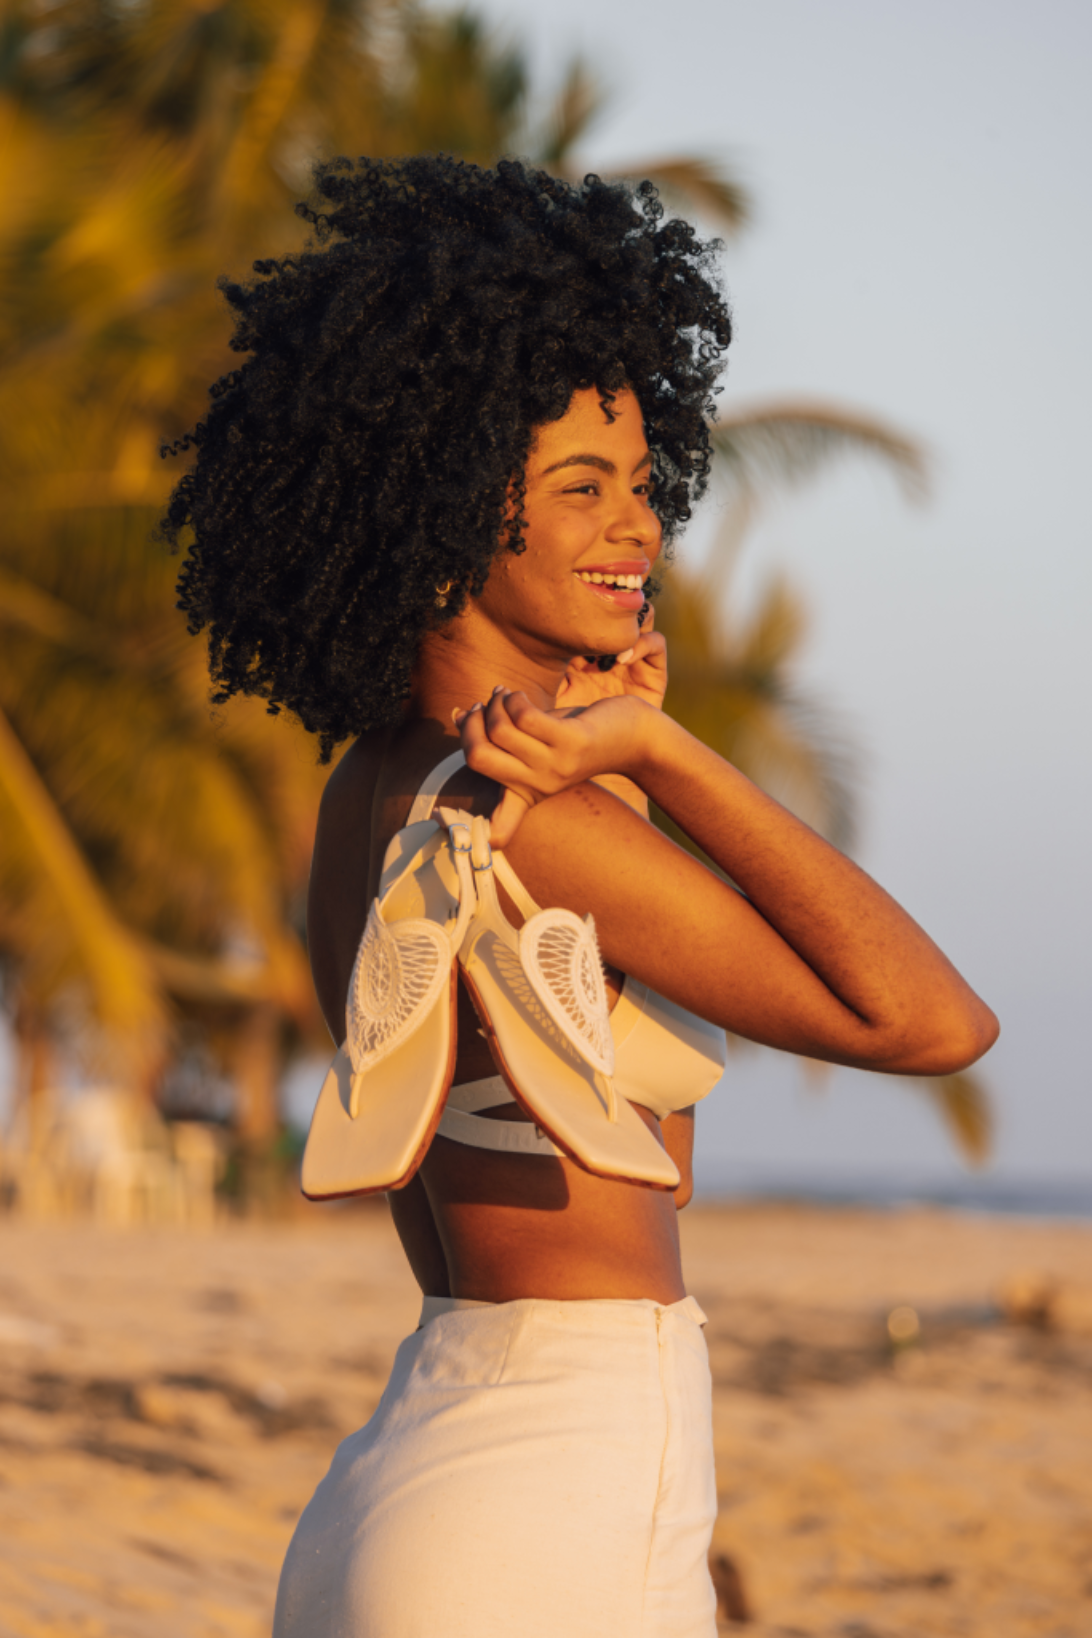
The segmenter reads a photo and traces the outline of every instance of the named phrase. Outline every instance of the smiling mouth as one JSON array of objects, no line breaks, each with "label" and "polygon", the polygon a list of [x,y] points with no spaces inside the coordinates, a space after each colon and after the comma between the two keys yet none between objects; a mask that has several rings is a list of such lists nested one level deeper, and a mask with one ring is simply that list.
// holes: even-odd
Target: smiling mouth
[{"label": "smiling mouth", "polygon": [[637,612],[643,605],[645,576],[640,573],[626,573],[611,571],[576,571],[578,579],[596,596],[627,612]]}]

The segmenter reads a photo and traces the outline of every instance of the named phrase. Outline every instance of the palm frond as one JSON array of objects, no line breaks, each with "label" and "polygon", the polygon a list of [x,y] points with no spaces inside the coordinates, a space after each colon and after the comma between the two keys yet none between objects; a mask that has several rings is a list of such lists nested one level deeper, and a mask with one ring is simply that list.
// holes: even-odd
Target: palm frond
[{"label": "palm frond", "polygon": [[731,761],[756,784],[842,851],[851,851],[857,835],[860,761],[856,748],[834,713],[787,690],[778,702],[753,708],[740,718],[734,736]]},{"label": "palm frond", "polygon": [[66,984],[86,991],[117,1058],[135,1075],[145,1074],[165,1050],[168,1019],[162,996],[149,963],[106,899],[50,794],[7,719],[0,712],[0,801],[6,811],[3,869],[6,909],[3,943],[14,944],[22,959],[23,983],[35,991],[39,1005],[58,1001]]},{"label": "palm frond", "polygon": [[50,772],[52,789],[125,919],[159,937],[171,936],[192,947],[214,949],[227,936],[245,934],[263,944],[280,922],[280,872],[267,817],[208,729],[203,732],[185,719],[162,680],[125,663],[112,668],[95,659],[41,654],[13,641],[0,667],[0,704],[5,702],[23,743]]},{"label": "palm frond", "polygon": [[980,1078],[967,1070],[950,1076],[907,1078],[908,1083],[925,1096],[932,1103],[961,1153],[971,1166],[981,1166],[988,1158],[993,1147],[994,1113],[988,1090]]},{"label": "palm frond", "polygon": [[738,232],[750,222],[753,209],[751,198],[743,183],[714,159],[697,156],[669,156],[626,165],[609,173],[629,180],[649,179],[656,183],[670,206],[682,210],[695,210],[707,216],[730,233]]},{"label": "palm frond", "polygon": [[299,945],[276,950],[274,960],[248,960],[244,958],[200,958],[148,940],[138,939],[138,946],[166,992],[182,1002],[236,1009],[273,1003],[303,1027],[307,1026],[315,1009],[308,968]]},{"label": "palm frond", "polygon": [[388,97],[385,141],[400,152],[450,152],[486,166],[513,148],[514,140],[523,127],[528,75],[524,52],[496,31],[490,31],[476,13],[465,9],[450,15],[406,11],[405,44],[399,72],[393,78]]},{"label": "palm frond", "polygon": [[[967,1070],[953,1075],[936,1077],[884,1076],[925,1096],[936,1110],[959,1152],[971,1167],[984,1165],[992,1152],[994,1127],[994,1109],[988,1089],[980,1078]],[[805,1058],[801,1061],[807,1080],[820,1089],[832,1074],[833,1064]]]},{"label": "palm frond", "polygon": [[529,147],[535,162],[551,170],[568,170],[567,162],[571,151],[600,113],[605,99],[601,87],[583,60],[577,58],[570,65],[560,90],[545,118],[541,134]]},{"label": "palm frond", "polygon": [[780,671],[793,663],[805,637],[808,621],[803,599],[783,575],[775,574],[769,581],[748,622],[735,634],[734,643],[737,663],[741,671],[760,680],[773,690],[777,687]]},{"label": "palm frond", "polygon": [[85,653],[106,657],[111,648],[109,637],[92,622],[87,620],[62,601],[42,589],[28,578],[0,567],[0,624],[20,626],[53,643]]},{"label": "palm frond", "polygon": [[[300,767],[299,731],[273,727],[260,709],[233,713],[229,731],[211,722],[202,654],[168,604],[174,567],[140,530],[118,531],[119,519],[102,518],[100,528],[78,527],[80,550],[21,552],[17,530],[4,545],[12,567],[0,567],[0,618],[9,628],[0,652],[0,698],[16,716],[21,742],[50,773],[52,793],[122,919],[154,944],[169,938],[183,963],[203,963],[201,980],[177,987],[180,973],[157,960],[152,965],[167,990],[185,999],[215,992],[241,1000],[249,987],[303,1022],[311,1010],[310,986],[298,935],[284,926],[285,906],[304,881],[321,778],[311,755]],[[241,991],[238,964],[214,953],[240,939],[253,949]]]},{"label": "palm frond", "polygon": [[[733,623],[724,607],[725,584],[722,576],[683,570],[677,564],[669,570],[657,604],[657,627],[667,638],[670,657],[670,682],[664,706],[680,723],[840,848],[851,847],[855,831],[860,761],[850,735],[834,713],[796,688],[791,671],[807,624],[801,600],[782,579],[772,580],[748,621]],[[679,841],[676,828],[665,822],[663,828]]]},{"label": "palm frond", "polygon": [[221,173],[220,184],[224,201],[234,203],[245,198],[260,167],[269,162],[274,141],[282,128],[316,48],[328,9],[323,0],[297,0],[283,9],[276,26],[276,41],[248,103]]},{"label": "palm frond", "polygon": [[824,403],[803,400],[755,407],[718,419],[710,430],[717,475],[753,494],[794,487],[837,459],[852,456],[877,460],[895,476],[909,499],[923,499],[927,491],[927,459],[920,443],[873,416]]}]

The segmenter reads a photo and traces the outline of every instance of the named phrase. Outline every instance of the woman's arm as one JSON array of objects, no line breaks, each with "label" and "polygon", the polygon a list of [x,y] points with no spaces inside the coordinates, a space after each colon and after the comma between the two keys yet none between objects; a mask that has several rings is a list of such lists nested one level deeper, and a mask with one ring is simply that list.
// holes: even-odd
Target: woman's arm
[{"label": "woman's arm", "polygon": [[[869,876],[671,719],[633,697],[605,700],[573,716],[550,715],[517,694],[498,697],[462,719],[460,729],[469,764],[481,773],[542,799],[529,811],[509,797],[504,827],[526,811],[514,834],[501,836],[512,863],[537,901],[593,913],[604,958],[699,1014],[747,1038],[807,1056],[898,1073],[943,1074],[967,1066],[993,1045],[997,1021],[920,927]],[[741,895],[591,779],[609,770],[634,780],[742,889]]]}]

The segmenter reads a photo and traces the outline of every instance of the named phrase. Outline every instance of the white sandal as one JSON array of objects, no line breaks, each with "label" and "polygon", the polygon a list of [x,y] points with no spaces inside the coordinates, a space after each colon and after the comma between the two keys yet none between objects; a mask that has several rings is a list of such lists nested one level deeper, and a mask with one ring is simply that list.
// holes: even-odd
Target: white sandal
[{"label": "white sandal", "polygon": [[[673,1161],[627,1100],[617,1095],[613,1082],[614,1047],[601,960],[592,921],[560,908],[538,911],[516,932],[502,910],[497,895],[487,818],[470,819],[477,905],[458,953],[459,964],[498,1067],[518,1103],[563,1152],[591,1174],[674,1190],[681,1180]],[[444,821],[468,823],[468,815],[440,809]]]},{"label": "white sandal", "polygon": [[430,820],[409,824],[394,837],[386,853],[378,897],[373,901],[354,964],[347,1004],[347,1037],[326,1077],[316,1105],[302,1161],[301,1186],[307,1198],[321,1200],[401,1188],[412,1178],[432,1141],[454,1073],[456,1047],[457,953],[477,903],[469,859],[472,838],[464,816],[454,815],[450,830]]}]

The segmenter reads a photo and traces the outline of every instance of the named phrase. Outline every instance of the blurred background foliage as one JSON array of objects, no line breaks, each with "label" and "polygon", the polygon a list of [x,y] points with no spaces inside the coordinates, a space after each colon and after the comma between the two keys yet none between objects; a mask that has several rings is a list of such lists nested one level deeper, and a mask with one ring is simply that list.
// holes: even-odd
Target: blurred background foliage
[{"label": "blurred background foliage", "polygon": [[[317,802],[326,777],[303,731],[250,701],[211,711],[203,654],[173,607],[176,564],[153,539],[156,521],[179,469],[158,451],[203,413],[208,385],[229,365],[227,317],[214,283],[302,243],[294,207],[319,156],[445,151],[485,164],[512,152],[573,176],[604,103],[593,75],[577,60],[552,92],[536,85],[524,53],[470,11],[440,14],[402,0],[2,0],[0,19],[0,472],[5,502],[0,548],[0,984],[16,1047],[17,1095],[25,1111],[57,1080],[60,1060],[183,1114],[205,1113],[202,1088],[231,1086],[231,1118],[243,1149],[269,1150],[281,1127],[276,1090],[292,1056],[328,1046],[311,990],[303,944],[303,904]],[[897,430],[827,403],[801,402],[723,410],[714,431],[723,530],[703,569],[672,568],[657,613],[672,649],[671,711],[842,847],[853,842],[857,760],[846,734],[795,682],[805,614],[791,587],[777,580],[744,618],[731,602],[731,569],[748,520],[766,495],[803,481],[846,453],[880,460],[911,495],[924,488],[923,453]],[[666,200],[730,237],[746,227],[751,205],[742,182],[706,155],[638,155],[622,174],[655,178]],[[965,1076],[923,1083],[969,1159],[987,1153],[990,1109],[979,1082]]]}]

